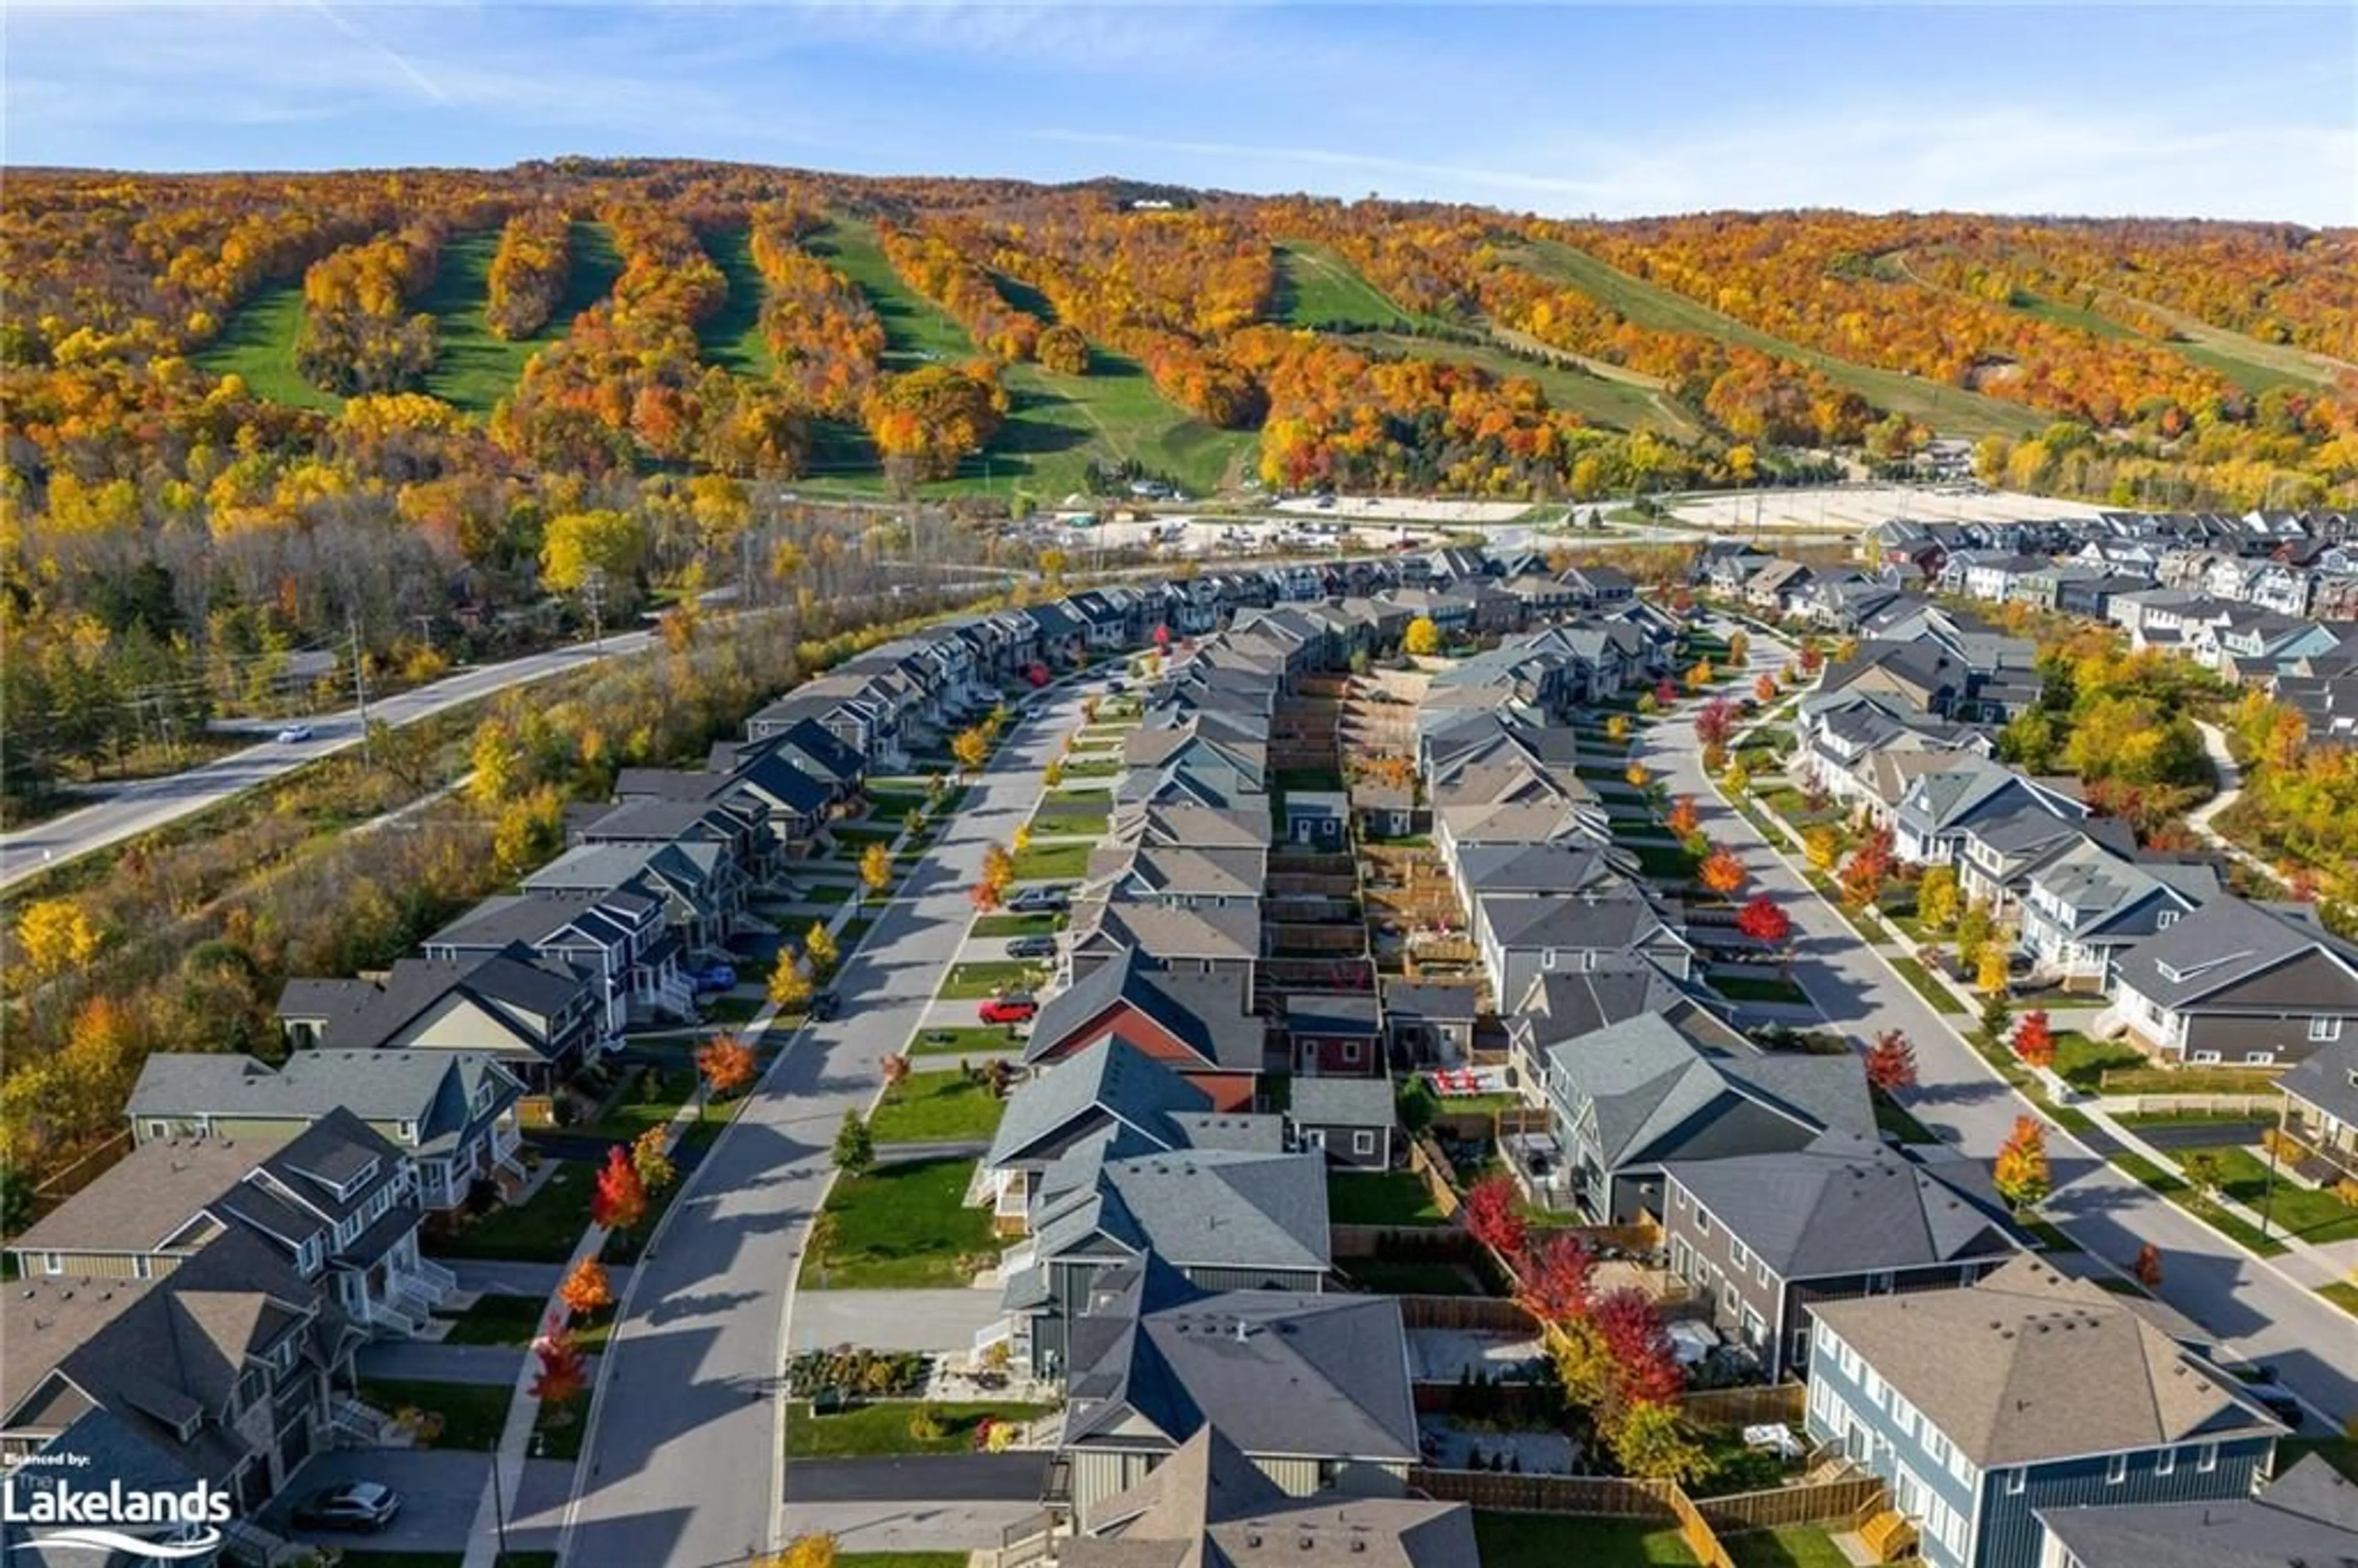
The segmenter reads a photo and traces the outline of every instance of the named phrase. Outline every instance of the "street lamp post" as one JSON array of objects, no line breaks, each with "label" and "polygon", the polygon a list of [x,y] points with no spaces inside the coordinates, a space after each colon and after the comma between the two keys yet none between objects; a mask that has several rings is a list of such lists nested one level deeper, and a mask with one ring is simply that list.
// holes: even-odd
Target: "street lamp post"
[{"label": "street lamp post", "polygon": [[494,1559],[495,1568],[505,1563],[508,1553],[502,1467],[498,1450],[495,1445],[492,1452],[492,1463],[495,1530],[498,1543]]}]

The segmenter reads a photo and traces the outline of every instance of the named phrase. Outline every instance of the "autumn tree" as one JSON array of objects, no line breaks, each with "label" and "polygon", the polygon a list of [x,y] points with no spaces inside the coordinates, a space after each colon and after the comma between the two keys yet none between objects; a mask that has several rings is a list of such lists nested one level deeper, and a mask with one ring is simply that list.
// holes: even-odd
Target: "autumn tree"
[{"label": "autumn tree", "polygon": [[1643,762],[1632,762],[1626,767],[1624,776],[1626,781],[1631,787],[1640,790],[1646,789],[1652,781],[1652,773]]},{"label": "autumn tree", "polygon": [[1752,780],[1750,773],[1740,758],[1730,763],[1724,776],[1725,786],[1731,795],[1742,795],[1751,788]]},{"label": "autumn tree", "polygon": [[651,546],[644,522],[631,514],[604,509],[564,514],[550,520],[544,530],[541,559],[543,582],[555,592],[572,592],[582,589],[593,572],[603,572],[610,586],[618,591],[637,578]]},{"label": "autumn tree", "polygon": [[102,936],[78,903],[69,898],[38,900],[27,905],[18,918],[16,935],[25,963],[40,983],[51,982],[69,970],[87,965],[99,950]]},{"label": "autumn tree", "polygon": [[1748,874],[1740,858],[1725,846],[1714,849],[1702,860],[1696,874],[1697,881],[1712,892],[1725,897],[1733,895],[1744,885]]},{"label": "autumn tree", "polygon": [[870,843],[863,851],[860,863],[860,873],[862,883],[871,894],[881,895],[887,891],[892,881],[893,867],[891,851],[883,842]]},{"label": "autumn tree", "polygon": [[1514,1258],[1523,1252],[1527,1228],[1520,1211],[1519,1195],[1512,1180],[1501,1173],[1476,1182],[1467,1194],[1463,1210],[1467,1231],[1477,1240],[1508,1259]]},{"label": "autumn tree", "polygon": [[1954,950],[1961,968],[1974,965],[1989,943],[1994,931],[1994,925],[1987,906],[1978,898],[1968,901],[1957,919],[1954,938]]},{"label": "autumn tree", "polygon": [[1651,694],[1658,706],[1666,709],[1675,705],[1679,698],[1679,688],[1666,675],[1659,680]]},{"label": "autumn tree", "polygon": [[1839,883],[1844,903],[1854,909],[1865,909],[1877,903],[1889,871],[1888,860],[1870,844],[1853,852],[1843,864]]},{"label": "autumn tree", "polygon": [[1974,1032],[1974,1039],[1985,1050],[1994,1052],[2006,1048],[2009,1042],[2011,1015],[2006,997],[2001,994],[1992,994],[1985,997]]},{"label": "autumn tree", "polygon": [[1993,1183],[1998,1192],[2017,1212],[2027,1211],[2044,1200],[2051,1188],[2044,1126],[2035,1116],[2019,1115],[1994,1162]]},{"label": "autumn tree", "polygon": [[593,1223],[608,1230],[629,1230],[639,1223],[647,1210],[647,1194],[629,1154],[621,1144],[611,1145],[607,1160],[597,1177],[590,1202],[590,1216]]},{"label": "autumn tree", "polygon": [[2148,1292],[2158,1293],[2161,1289],[2164,1274],[2162,1258],[2158,1248],[2149,1241],[2142,1244],[2136,1257],[2132,1269],[2133,1277]]},{"label": "autumn tree", "polygon": [[1543,1324],[1561,1325],[1586,1315],[1590,1308],[1594,1256],[1578,1237],[1563,1231],[1545,1232],[1532,1241],[1517,1264],[1515,1299]]},{"label": "autumn tree", "polygon": [[806,1010],[816,990],[792,944],[782,944],[766,987],[767,999],[779,1012],[798,1013]]},{"label": "autumn tree", "polygon": [[1743,667],[1748,664],[1750,643],[1748,633],[1738,631],[1729,636],[1726,654],[1726,661],[1731,666]]},{"label": "autumn tree", "polygon": [[2007,953],[2001,943],[1992,939],[1983,945],[1975,959],[1976,985],[1984,993],[1994,996],[2002,996],[2007,991],[2009,972]]},{"label": "autumn tree", "polygon": [[882,1061],[882,1077],[887,1087],[895,1087],[906,1081],[913,1070],[912,1059],[906,1052],[889,1054]]},{"label": "autumn tree", "polygon": [[815,920],[806,934],[804,952],[816,979],[824,980],[833,975],[840,961],[840,950],[838,943],[824,920]]},{"label": "autumn tree", "polygon": [[556,1326],[534,1341],[533,1348],[539,1366],[529,1395],[545,1406],[563,1408],[579,1397],[588,1388],[587,1363],[568,1327]]},{"label": "autumn tree", "polygon": [[1916,1059],[1912,1044],[1903,1031],[1893,1029],[1878,1033],[1865,1054],[1865,1075],[1871,1088],[1888,1096],[1914,1087],[1919,1082]]},{"label": "autumn tree", "polygon": [[1617,1367],[1617,1393],[1625,1406],[1674,1400],[1685,1388],[1685,1375],[1678,1362],[1659,1308],[1650,1294],[1633,1287],[1611,1292],[1596,1300],[1591,1315]]},{"label": "autumn tree", "polygon": [[1690,838],[1699,831],[1698,815],[1693,796],[1682,795],[1673,798],[1665,818],[1666,825],[1673,835],[1682,839]]},{"label": "autumn tree", "polygon": [[1772,676],[1765,671],[1756,678],[1752,688],[1756,699],[1765,705],[1773,701],[1779,695],[1778,687]]},{"label": "autumn tree", "polygon": [[1439,629],[1429,616],[1418,616],[1410,622],[1403,634],[1402,648],[1410,655],[1429,656],[1438,654],[1443,644]]},{"label": "autumn tree", "polygon": [[1822,824],[1808,830],[1804,837],[1805,852],[1810,864],[1821,871],[1831,870],[1840,854],[1840,838],[1832,826]]},{"label": "autumn tree", "polygon": [[952,739],[950,749],[954,758],[964,771],[971,773],[980,770],[988,760],[990,749],[990,739],[979,726],[971,726],[957,732]]},{"label": "autumn tree", "polygon": [[1643,1400],[1629,1406],[1612,1427],[1607,1440],[1615,1459],[1624,1472],[1637,1477],[1688,1484],[1710,1475],[1715,1463],[1677,1405]]},{"label": "autumn tree", "polygon": [[2011,1043],[2014,1054],[2028,1066],[2036,1069],[2049,1069],[2053,1066],[2057,1054],[2057,1043],[2050,1026],[2048,1014],[2042,1009],[2025,1011],[2016,1022]]},{"label": "autumn tree", "polygon": [[1605,731],[1607,740],[1617,745],[1625,742],[1628,740],[1630,730],[1628,717],[1616,712],[1606,719]]},{"label": "autumn tree", "polygon": [[1958,883],[1955,870],[1948,865],[1934,865],[1925,871],[1918,885],[1916,907],[1917,918],[1927,929],[1944,930],[1958,917]]},{"label": "autumn tree", "polygon": [[1760,892],[1749,899],[1738,914],[1736,924],[1738,931],[1774,948],[1782,948],[1790,936],[1793,927],[1790,918],[1768,892]]},{"label": "autumn tree", "polygon": [[711,1098],[727,1098],[752,1083],[758,1062],[754,1052],[742,1039],[732,1033],[716,1034],[698,1050],[694,1061]]},{"label": "autumn tree", "polygon": [[856,1177],[865,1173],[874,1164],[875,1152],[871,1130],[856,1109],[848,1109],[833,1146],[833,1157],[836,1166],[847,1175]]},{"label": "autumn tree", "polygon": [[631,1162],[644,1190],[650,1195],[661,1192],[676,1179],[676,1172],[665,1146],[668,1127],[659,1122],[644,1129],[633,1141],[631,1149]]},{"label": "autumn tree", "polygon": [[1694,721],[1695,732],[1699,741],[1704,747],[1724,749],[1732,739],[1736,720],[1736,708],[1725,697],[1714,697],[1703,704],[1696,713]]},{"label": "autumn tree", "polygon": [[832,1533],[816,1532],[798,1536],[789,1542],[784,1551],[748,1568],[836,1568],[838,1558],[838,1540]]},{"label": "autumn tree", "polygon": [[1716,673],[1708,658],[1699,661],[1686,672],[1685,680],[1686,688],[1691,693],[1699,693],[1705,688],[1714,680]]},{"label": "autumn tree", "polygon": [[574,1318],[585,1318],[613,1303],[614,1299],[606,1268],[597,1258],[583,1258],[568,1274],[559,1288],[559,1296]]}]

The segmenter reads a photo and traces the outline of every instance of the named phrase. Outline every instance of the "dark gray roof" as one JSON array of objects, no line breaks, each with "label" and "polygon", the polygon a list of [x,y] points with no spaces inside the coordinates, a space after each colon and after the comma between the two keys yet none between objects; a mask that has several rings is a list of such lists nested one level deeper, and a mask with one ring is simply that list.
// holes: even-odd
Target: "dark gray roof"
[{"label": "dark gray roof", "polygon": [[2345,1123],[2358,1126],[2358,1035],[2322,1047],[2289,1069],[2278,1082],[2285,1095],[2303,1101]]},{"label": "dark gray roof", "polygon": [[1315,1152],[1258,1153],[1238,1151],[1184,1150],[1106,1161],[1092,1184],[1043,1205],[1032,1218],[1039,1255],[1044,1260],[1096,1236],[1109,1237],[1134,1253],[1150,1252],[1176,1267],[1325,1271],[1331,1261],[1325,1161]]},{"label": "dark gray roof", "polygon": [[1185,1113],[1209,1111],[1210,1098],[1176,1074],[1122,1040],[1108,1038],[1027,1080],[1011,1092],[984,1164],[994,1169],[1040,1156],[1053,1143],[1116,1121],[1151,1148],[1174,1148],[1187,1141],[1177,1119]]},{"label": "dark gray roof", "polygon": [[2068,1280],[2039,1260],[2024,1257],[1963,1288],[1812,1303],[1813,1314],[1978,1465],[1987,1468],[2241,1435],[2273,1435],[2278,1425],[2122,1300],[2086,1281]]},{"label": "dark gray roof", "polygon": [[1646,1013],[1550,1048],[1547,1056],[1552,1072],[1560,1072],[1594,1102],[1598,1150],[1608,1167],[1642,1159],[1675,1134],[1692,1134],[1696,1119],[1737,1098],[1771,1108],[1812,1131],[1845,1130],[1872,1138],[1876,1129],[1861,1064],[1856,1056],[1719,1053],[1699,1047],[1660,1014]]},{"label": "dark gray roof", "polygon": [[2323,1458],[2311,1454],[2255,1497],[2217,1501],[2042,1509],[2038,1513],[2050,1538],[2062,1544],[2079,1568],[2328,1568],[2358,1561],[2358,1486],[2333,1470]]},{"label": "dark gray roof", "polygon": [[1246,1011],[1249,999],[1246,978],[1238,973],[1199,974],[1149,971],[1133,951],[1098,967],[1050,999],[1036,1017],[1024,1060],[1037,1063],[1077,1036],[1089,1022],[1118,1002],[1128,1002],[1187,1044],[1207,1065],[1232,1071],[1260,1071],[1265,1053],[1265,1030],[1260,1019]]},{"label": "dark gray roof", "polygon": [[1389,1079],[1338,1076],[1296,1076],[1292,1083],[1289,1118],[1298,1125],[1364,1128],[1391,1127],[1396,1120],[1394,1090]]},{"label": "dark gray roof", "polygon": [[1372,993],[1347,993],[1289,991],[1285,999],[1285,1023],[1294,1033],[1373,1035],[1379,1031],[1379,1002]]},{"label": "dark gray roof", "polygon": [[2279,1000],[2297,1007],[2303,1002],[2331,1003],[2338,1009],[2358,1006],[2358,951],[2317,927],[2235,897],[2218,897],[2169,927],[2126,948],[2116,960],[2118,980],[2163,1008],[2178,1009],[2260,976],[2313,950],[2330,954],[2343,982],[2329,993],[2288,995]]},{"label": "dark gray roof", "polygon": [[478,1003],[525,1048],[546,1045],[546,1034],[513,1013],[550,1020],[581,999],[591,984],[586,973],[559,959],[541,957],[519,941],[489,955],[449,960],[414,957],[399,959],[378,983],[359,979],[290,979],[282,990],[276,1010],[281,1020],[313,1020],[320,1023],[319,1044],[332,1048],[367,1051],[383,1045],[455,993]]},{"label": "dark gray roof", "polygon": [[1187,1292],[1171,1305],[1149,1306],[1120,1322],[1103,1352],[1081,1362],[1083,1346],[1095,1349],[1095,1336],[1075,1335],[1076,1359],[1064,1433],[1067,1446],[1100,1439],[1109,1447],[1137,1447],[1138,1440],[1117,1431],[1134,1420],[1158,1432],[1174,1447],[1208,1422],[1219,1425],[1247,1454],[1318,1456],[1413,1464],[1419,1455],[1418,1428],[1411,1394],[1404,1330],[1397,1300],[1389,1297],[1236,1291],[1218,1294]]},{"label": "dark gray roof", "polygon": [[464,948],[496,948],[515,941],[536,946],[578,925],[586,935],[607,945],[618,944],[648,913],[660,909],[662,901],[643,888],[630,887],[606,892],[530,895],[500,895],[485,901],[427,938],[426,946],[453,946]]},{"label": "dark gray roof", "polygon": [[2019,1245],[1995,1195],[1985,1192],[1978,1165],[1958,1161],[1954,1167],[1918,1164],[1877,1141],[1848,1133],[1828,1133],[1803,1150],[1667,1163],[1664,1172],[1781,1278],[1796,1280],[1920,1267],[2010,1253]]},{"label": "dark gray roof", "polygon": [[1417,981],[1388,977],[1381,981],[1382,1006],[1387,1019],[1397,1022],[1472,1022],[1479,1014],[1479,989],[1475,986]]}]

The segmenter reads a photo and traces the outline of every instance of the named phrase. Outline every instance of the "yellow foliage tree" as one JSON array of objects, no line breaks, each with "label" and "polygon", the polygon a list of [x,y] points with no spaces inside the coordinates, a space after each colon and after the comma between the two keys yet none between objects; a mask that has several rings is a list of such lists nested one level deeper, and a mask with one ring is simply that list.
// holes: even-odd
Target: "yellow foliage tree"
[{"label": "yellow foliage tree", "polygon": [[1405,630],[1402,645],[1405,652],[1412,655],[1424,656],[1437,654],[1443,645],[1439,629],[1430,617],[1419,616],[1412,620]]},{"label": "yellow foliage tree", "polygon": [[767,984],[767,999],[782,1012],[798,1012],[806,1010],[813,994],[813,985],[799,965],[798,957],[791,944],[782,946]]},{"label": "yellow foliage tree", "polygon": [[1811,865],[1820,871],[1830,871],[1840,854],[1840,839],[1831,827],[1822,825],[1809,830],[1804,838],[1805,850]]},{"label": "yellow foliage tree", "polygon": [[592,570],[601,570],[617,582],[636,576],[650,546],[645,524],[631,514],[609,509],[562,514],[550,520],[544,533],[541,564],[544,583],[555,591],[570,592],[582,587]]},{"label": "yellow foliage tree", "polygon": [[840,950],[835,938],[823,921],[814,921],[806,935],[805,952],[814,975],[822,979],[833,974],[840,960]]},{"label": "yellow foliage tree", "polygon": [[871,843],[863,851],[860,866],[860,872],[863,883],[871,892],[882,893],[889,887],[892,877],[892,856],[886,845],[880,841]]},{"label": "yellow foliage tree", "polygon": [[27,964],[40,980],[52,979],[68,969],[86,964],[98,952],[103,937],[80,905],[69,898],[40,900],[27,906],[17,922],[16,936]]}]

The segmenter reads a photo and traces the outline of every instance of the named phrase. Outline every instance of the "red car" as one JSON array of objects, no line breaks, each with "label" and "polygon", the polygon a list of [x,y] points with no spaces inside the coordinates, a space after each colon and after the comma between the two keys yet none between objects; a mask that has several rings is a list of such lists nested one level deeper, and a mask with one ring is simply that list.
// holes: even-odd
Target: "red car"
[{"label": "red car", "polygon": [[982,1022],[990,1024],[1008,1024],[1029,1022],[1037,1012],[1037,1002],[1028,995],[1016,994],[985,1000],[979,1006],[979,1015]]}]

